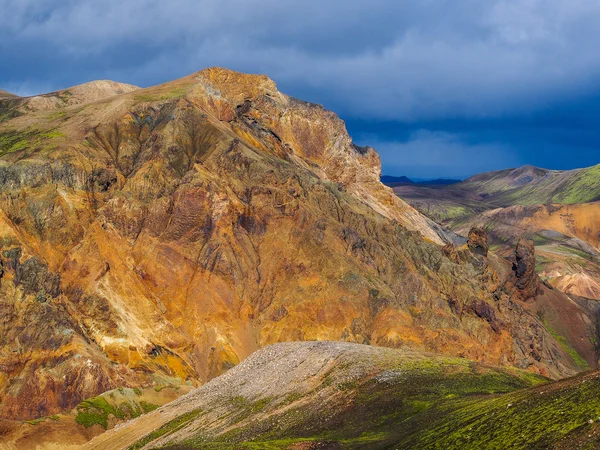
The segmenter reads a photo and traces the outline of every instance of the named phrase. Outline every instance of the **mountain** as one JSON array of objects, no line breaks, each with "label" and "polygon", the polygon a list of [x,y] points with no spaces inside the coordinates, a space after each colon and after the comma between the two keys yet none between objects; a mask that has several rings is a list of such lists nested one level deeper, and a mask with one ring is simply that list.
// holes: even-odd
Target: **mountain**
[{"label": "mountain", "polygon": [[[467,360],[423,354],[403,349],[387,349],[348,343],[315,342],[277,344],[258,351],[226,374],[151,413],[96,438],[83,448],[91,450],[112,449],[274,448],[283,449],[314,448],[432,448],[403,445],[399,443],[427,436],[427,430],[458,415],[469,405],[473,409],[488,401],[500,403],[504,393],[545,383],[545,378],[512,369],[502,369],[473,363]],[[589,415],[582,420],[577,417],[581,424],[586,424]]]},{"label": "mountain", "polygon": [[131,92],[140,88],[132,85],[106,80],[99,80],[86,83],[63,90],[41,95],[29,97],[19,97],[4,91],[0,91],[0,123],[15,117],[37,111],[49,111],[56,110],[56,114],[62,114],[61,108],[74,105],[83,105],[121,94]]},{"label": "mountain", "polygon": [[393,176],[383,175],[380,177],[380,181],[384,184],[391,187],[396,186],[394,185],[414,184],[414,182],[405,176],[399,176],[401,177]]},{"label": "mountain", "polygon": [[20,109],[0,124],[0,360],[0,419],[33,420],[68,411],[109,391],[164,386],[198,386],[231,369],[261,347],[284,341],[335,340],[440,353],[493,365],[515,367],[556,379],[597,366],[597,304],[569,298],[536,277],[534,245],[524,240],[514,244],[515,264],[487,250],[485,233],[475,231],[469,240],[443,228],[402,200],[380,182],[380,160],[374,148],[354,146],[342,122],[333,112],[282,94],[268,77],[211,68],[162,85],[119,93],[121,85],[99,83],[111,89],[70,89],[68,100],[52,94],[37,107]]},{"label": "mountain", "polygon": [[462,180],[454,179],[449,179],[443,178],[427,180],[420,180],[414,181],[404,176],[399,177],[395,176],[382,175],[380,178],[381,182],[387,186],[392,187],[407,185],[411,185],[416,184],[424,186],[440,186],[456,184]]},{"label": "mountain", "polygon": [[476,192],[485,197],[487,201],[498,206],[546,204],[546,203],[572,204],[589,202],[600,200],[600,164],[589,168],[561,171],[555,171],[528,166],[476,175],[454,186],[456,189],[471,192]]},{"label": "mountain", "polygon": [[441,189],[429,189],[419,186],[395,187],[395,192],[422,212],[438,222],[465,236],[473,226],[486,228],[491,247],[498,253],[507,257],[511,255],[518,239],[523,236],[536,241],[537,271],[545,280],[566,293],[600,300],[600,202],[595,201],[600,195],[600,166],[567,171],[551,171],[530,166],[476,175],[460,183]]}]

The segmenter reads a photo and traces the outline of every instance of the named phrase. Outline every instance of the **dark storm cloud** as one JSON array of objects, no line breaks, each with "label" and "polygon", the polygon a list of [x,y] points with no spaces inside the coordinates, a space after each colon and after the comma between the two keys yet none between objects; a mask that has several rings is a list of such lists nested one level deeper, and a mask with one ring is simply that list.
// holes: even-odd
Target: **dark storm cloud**
[{"label": "dark storm cloud", "polygon": [[[24,95],[62,88],[93,79],[108,78],[145,86],[176,78],[208,66],[219,65],[243,71],[267,73],[287,93],[323,104],[348,119],[350,132],[361,141],[369,137],[382,153],[385,171],[413,173],[431,171],[435,175],[468,173],[510,165],[534,162],[567,167],[574,162],[551,156],[574,144],[577,164],[586,165],[598,162],[598,102],[593,100],[600,91],[600,60],[597,56],[597,43],[600,39],[600,3],[596,0],[369,0],[291,1],[259,0],[86,0],[0,0],[0,86]],[[556,134],[552,121],[567,125],[559,140],[549,139],[543,131]],[[434,155],[446,155],[443,164],[433,165]],[[392,126],[397,132],[379,132]]]}]

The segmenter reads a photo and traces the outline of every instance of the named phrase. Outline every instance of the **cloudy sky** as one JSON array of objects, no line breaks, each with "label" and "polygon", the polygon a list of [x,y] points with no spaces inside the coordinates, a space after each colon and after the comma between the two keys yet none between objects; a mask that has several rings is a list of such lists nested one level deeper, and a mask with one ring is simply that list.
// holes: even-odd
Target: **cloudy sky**
[{"label": "cloudy sky", "polygon": [[356,143],[373,145],[381,154],[384,174],[417,177],[463,177],[477,172],[533,164],[558,170],[600,164],[600,0],[159,0],[0,0],[0,88],[22,95],[30,95],[59,89],[95,79],[111,79],[147,87],[216,65],[247,72],[268,74],[288,94],[324,105],[341,115]]}]

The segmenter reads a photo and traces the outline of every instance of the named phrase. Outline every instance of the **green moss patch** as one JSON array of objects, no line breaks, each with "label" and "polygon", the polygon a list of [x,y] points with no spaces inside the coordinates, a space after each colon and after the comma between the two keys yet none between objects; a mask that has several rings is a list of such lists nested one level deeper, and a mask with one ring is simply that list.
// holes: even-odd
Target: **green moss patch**
[{"label": "green moss patch", "polygon": [[121,420],[131,419],[154,410],[158,408],[158,405],[142,401],[138,403],[133,401],[129,402],[124,401],[117,405],[109,402],[105,396],[101,396],[85,400],[76,407],[77,413],[76,418],[77,423],[87,428],[94,425],[100,425],[106,429],[108,425],[108,421],[111,416]]},{"label": "green moss patch", "polygon": [[61,132],[55,129],[47,130],[38,130],[30,128],[20,131],[12,130],[0,132],[0,156],[21,151],[28,149],[36,149],[48,145],[51,141],[64,136]]},{"label": "green moss patch", "polygon": [[184,97],[187,93],[187,87],[179,87],[173,89],[169,91],[165,91],[153,92],[143,91],[135,94],[134,99],[135,101],[140,103],[145,102],[150,102],[166,100],[174,99]]}]

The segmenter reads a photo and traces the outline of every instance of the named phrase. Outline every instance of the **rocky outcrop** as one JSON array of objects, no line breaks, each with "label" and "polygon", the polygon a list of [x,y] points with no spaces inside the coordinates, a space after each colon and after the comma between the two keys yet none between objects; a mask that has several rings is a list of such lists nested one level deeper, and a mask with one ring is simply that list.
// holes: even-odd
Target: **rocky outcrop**
[{"label": "rocky outcrop", "polygon": [[484,229],[478,227],[474,227],[469,230],[468,237],[468,246],[471,251],[476,254],[483,256],[487,256],[489,249],[487,239],[487,235]]},{"label": "rocky outcrop", "polygon": [[521,298],[525,300],[531,299],[535,297],[539,288],[539,278],[535,271],[535,267],[536,263],[534,241],[521,238],[518,241],[515,250],[513,268],[514,275],[516,279],[515,285]]}]

